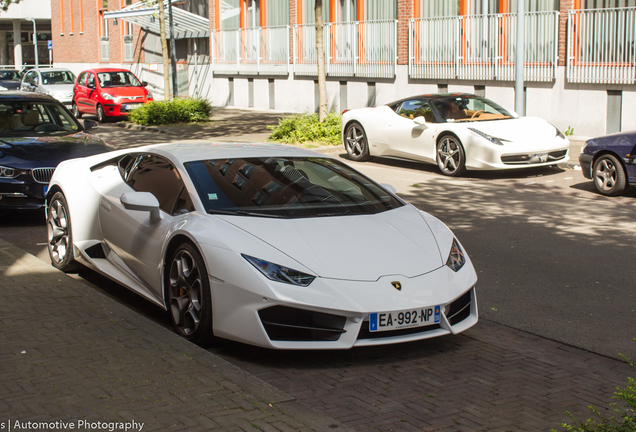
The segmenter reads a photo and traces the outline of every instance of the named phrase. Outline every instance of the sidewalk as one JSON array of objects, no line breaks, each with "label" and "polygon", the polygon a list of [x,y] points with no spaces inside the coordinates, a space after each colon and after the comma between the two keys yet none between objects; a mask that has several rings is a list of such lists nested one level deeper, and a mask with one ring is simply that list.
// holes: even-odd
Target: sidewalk
[{"label": "sidewalk", "polygon": [[0,409],[0,430],[119,430],[256,431],[352,431],[340,423],[308,408],[283,392],[191,343],[80,282],[56,270],[50,265],[0,239]]}]

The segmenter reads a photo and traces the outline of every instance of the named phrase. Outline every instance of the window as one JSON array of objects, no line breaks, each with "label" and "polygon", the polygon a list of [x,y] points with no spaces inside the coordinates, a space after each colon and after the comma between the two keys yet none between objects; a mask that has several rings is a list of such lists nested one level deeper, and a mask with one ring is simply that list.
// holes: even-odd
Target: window
[{"label": "window", "polygon": [[430,106],[427,101],[420,99],[411,99],[403,102],[399,107],[396,112],[397,114],[407,118],[413,119],[420,116],[425,118],[426,122],[430,123],[435,122],[435,118],[432,110]]},{"label": "window", "polygon": [[127,165],[124,168],[124,178],[130,187],[137,191],[144,192],[150,192],[156,197],[162,210],[168,214],[175,215],[193,211],[194,209],[192,202],[183,182],[180,177],[176,169],[168,160],[153,154],[145,154],[132,158],[128,157],[121,161]]}]

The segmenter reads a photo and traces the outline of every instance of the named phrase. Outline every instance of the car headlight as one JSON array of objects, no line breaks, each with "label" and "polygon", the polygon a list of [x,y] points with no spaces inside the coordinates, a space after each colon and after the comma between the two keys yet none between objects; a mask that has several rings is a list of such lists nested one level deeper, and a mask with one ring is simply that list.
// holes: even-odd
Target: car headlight
[{"label": "car headlight", "polygon": [[464,254],[456,239],[453,239],[451,249],[447,260],[446,265],[450,268],[455,272],[459,271],[464,265],[466,261]]},{"label": "car headlight", "polygon": [[580,153],[584,153],[587,147],[590,146],[595,146],[596,144],[594,140],[593,139],[589,139],[591,140],[588,140],[582,145]]},{"label": "car headlight", "polygon": [[146,97],[148,100],[152,100],[154,99],[153,95],[149,90]]},{"label": "car headlight", "polygon": [[566,139],[565,135],[557,128],[555,126],[556,132],[556,137],[558,137],[562,139]]},{"label": "car headlight", "polygon": [[26,171],[21,170],[17,170],[13,168],[10,167],[0,166],[0,178],[7,178],[11,179],[25,173]]},{"label": "car headlight", "polygon": [[101,95],[104,99],[109,100],[115,100],[115,97],[107,93],[101,93]]},{"label": "car headlight", "polygon": [[242,254],[243,257],[266,277],[271,280],[284,283],[305,287],[311,284],[316,277],[290,268],[289,268],[265,261],[257,258]]},{"label": "car headlight", "polygon": [[502,141],[499,138],[493,137],[477,129],[473,128],[468,128],[470,131],[479,136],[497,145],[503,145]]}]

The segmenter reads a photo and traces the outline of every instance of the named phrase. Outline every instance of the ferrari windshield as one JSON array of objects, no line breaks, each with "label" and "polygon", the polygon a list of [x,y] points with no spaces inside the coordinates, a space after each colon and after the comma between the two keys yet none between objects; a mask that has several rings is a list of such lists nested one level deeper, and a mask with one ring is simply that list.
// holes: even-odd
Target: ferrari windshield
[{"label": "ferrari windshield", "polygon": [[265,157],[261,158],[241,158],[190,162],[185,164],[187,170],[207,211],[211,213],[292,218],[372,214],[403,206],[401,202],[369,179],[338,161],[319,157],[298,158],[280,157]]},{"label": "ferrari windshield", "polygon": [[472,121],[478,121],[497,120],[515,118],[516,116],[489,99],[476,96],[459,95],[457,96],[450,96],[442,98],[433,99],[432,103],[444,121],[449,122]]},{"label": "ferrari windshield", "polygon": [[17,100],[13,101],[5,99],[0,104],[0,134],[11,136],[19,136],[60,135],[77,132],[82,129],[79,124],[71,114],[58,101],[41,101],[33,102],[21,100]]}]

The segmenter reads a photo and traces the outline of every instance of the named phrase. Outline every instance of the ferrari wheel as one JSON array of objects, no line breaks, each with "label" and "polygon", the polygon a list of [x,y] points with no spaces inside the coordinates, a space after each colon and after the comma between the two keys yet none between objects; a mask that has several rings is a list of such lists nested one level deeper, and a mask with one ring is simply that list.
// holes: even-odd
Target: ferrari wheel
[{"label": "ferrari wheel", "polygon": [[355,122],[346,127],[344,144],[346,151],[351,159],[357,161],[367,161],[370,157],[368,143],[366,135],[361,125]]},{"label": "ferrari wheel", "polygon": [[72,107],[73,115],[78,119],[80,119],[82,117],[82,113],[80,112],[76,103],[73,103]]},{"label": "ferrari wheel", "polygon": [[102,106],[98,104],[96,110],[97,117],[97,121],[100,123],[102,123],[106,122],[106,116],[104,110]]},{"label": "ferrari wheel", "polygon": [[626,177],[625,172],[621,163],[614,155],[607,154],[600,157],[594,162],[593,169],[593,178],[596,188],[601,194],[609,196],[614,196],[622,194],[626,187]]},{"label": "ferrari wheel", "polygon": [[203,259],[197,249],[189,243],[184,243],[177,248],[171,259],[167,280],[169,312],[176,329],[181,336],[199,345],[206,345],[212,339],[212,315],[210,285]]},{"label": "ferrari wheel", "polygon": [[64,196],[61,192],[57,192],[53,197],[50,202],[47,209],[47,217],[48,251],[53,266],[62,271],[67,272],[75,272],[82,266],[74,260],[72,235],[70,215],[67,202]]},{"label": "ferrari wheel", "polygon": [[446,135],[440,139],[437,145],[436,159],[442,174],[449,176],[460,176],[465,170],[465,154],[462,145],[457,138],[451,135]]}]

